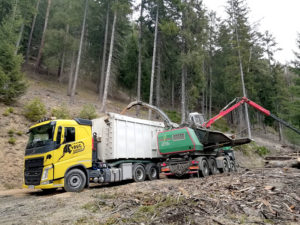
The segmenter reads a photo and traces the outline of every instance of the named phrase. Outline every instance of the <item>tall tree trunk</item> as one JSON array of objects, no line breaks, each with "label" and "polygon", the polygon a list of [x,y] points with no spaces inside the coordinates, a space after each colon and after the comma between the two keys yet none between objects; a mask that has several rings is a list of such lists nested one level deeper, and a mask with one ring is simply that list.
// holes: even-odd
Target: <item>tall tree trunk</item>
[{"label": "tall tree trunk", "polygon": [[[238,33],[237,26],[236,18],[234,18],[235,24],[235,34],[237,43],[238,53],[239,63],[241,79],[242,84],[243,96],[246,97],[247,97],[244,80],[244,76],[242,60],[241,55],[240,48],[239,37]],[[245,117],[247,125],[248,135],[248,136],[251,140],[251,127],[248,112],[248,105],[246,104],[244,104],[245,110]],[[231,1],[232,5],[232,10],[233,8],[233,1]]]},{"label": "tall tree trunk", "polygon": [[13,12],[12,19],[15,20],[17,8],[18,6],[18,0],[15,0],[15,6],[13,8]]},{"label": "tall tree trunk", "polygon": [[[159,46],[157,53],[158,53],[157,56],[157,71],[156,88],[156,106],[159,107],[160,105],[160,96],[161,80],[161,53],[160,48]],[[160,44],[160,41],[158,41],[158,44]]]},{"label": "tall tree trunk", "polygon": [[40,0],[37,0],[37,2],[35,12],[32,23],[31,28],[31,29],[27,45],[26,54],[25,61],[26,65],[28,62],[30,50],[32,38],[35,26],[37,16],[40,2]]},{"label": "tall tree trunk", "polygon": [[209,72],[209,118],[212,118],[212,66],[210,61]]},{"label": "tall tree trunk", "polygon": [[282,124],[280,123],[278,123],[279,135],[279,140],[280,142],[284,142],[283,138],[282,129]]},{"label": "tall tree trunk", "polygon": [[109,9],[110,11],[109,4],[109,0],[107,4],[106,21],[105,29],[104,40],[104,44],[103,48],[102,61],[100,77],[99,88],[98,86],[99,94],[99,99],[102,99],[103,97],[103,93],[105,78],[105,67],[106,63],[107,45],[108,34],[109,20]]},{"label": "tall tree trunk", "polygon": [[21,24],[23,25],[21,25],[18,39],[16,43],[15,55],[17,55],[19,49],[20,43],[22,39],[24,28],[24,23]]},{"label": "tall tree trunk", "polygon": [[71,65],[70,70],[68,82],[68,88],[67,95],[70,96],[71,96],[72,87],[73,83],[73,77],[75,65],[75,50],[73,50],[72,57]]},{"label": "tall tree trunk", "polygon": [[41,42],[39,50],[37,59],[35,67],[37,69],[39,68],[41,60],[43,48],[44,48],[45,37],[48,23],[49,15],[51,5],[51,1],[53,0],[48,0],[48,3],[46,13],[44,25],[42,36]]},{"label": "tall tree trunk", "polygon": [[186,106],[186,100],[185,87],[186,73],[187,73],[186,69],[186,65],[184,64],[182,65],[181,82],[181,123],[184,123],[185,122]]},{"label": "tall tree trunk", "polygon": [[250,47],[249,58],[248,62],[248,66],[247,73],[251,72],[250,71],[250,66],[252,58],[252,47]]},{"label": "tall tree trunk", "polygon": [[110,47],[108,61],[106,72],[105,81],[104,91],[103,94],[102,103],[100,111],[103,112],[106,110],[106,104],[108,92],[109,82],[110,77],[111,73],[111,69],[112,59],[114,43],[115,33],[115,29],[117,17],[117,10],[115,10],[114,15],[112,29],[111,39],[110,43]]},{"label": "tall tree trunk", "polygon": [[[141,99],[141,82],[142,64],[142,37],[143,19],[144,1],[145,0],[141,0],[141,5],[139,22],[139,29],[138,46],[138,72],[137,89],[137,101],[140,101]],[[138,117],[139,113],[140,107],[138,106],[136,110],[136,114]]]},{"label": "tall tree trunk", "polygon": [[[206,86],[205,91],[205,119],[207,119],[208,115],[208,93],[209,91],[207,86]],[[207,81],[206,84],[207,85]]]},{"label": "tall tree trunk", "polygon": [[[202,113],[204,117],[205,120],[207,115],[206,112],[205,104],[206,102],[206,90],[207,82],[204,82],[205,85],[204,86],[202,90]],[[203,57],[202,64],[202,73],[206,78],[205,73],[205,61]]]},{"label": "tall tree trunk", "polygon": [[205,88],[202,88],[202,113],[204,117],[204,120],[206,118],[205,109]]},{"label": "tall tree trunk", "polygon": [[[150,91],[149,104],[152,105],[153,103],[153,89],[154,77],[155,69],[156,55],[157,43],[158,25],[158,17],[159,12],[158,3],[157,5],[156,12],[155,29],[154,39],[153,52],[152,63],[151,76],[150,87]],[[150,108],[149,111],[148,119],[151,119],[152,110]]]},{"label": "tall tree trunk", "polygon": [[79,70],[80,69],[80,65],[82,49],[83,41],[85,32],[85,28],[87,12],[88,4],[88,0],[86,0],[85,3],[84,17],[83,18],[82,28],[80,41],[78,53],[76,67],[74,77],[74,79],[71,92],[71,100],[72,104],[74,102],[74,98],[76,89],[77,82]]},{"label": "tall tree trunk", "polygon": [[62,57],[59,71],[59,76],[58,80],[60,84],[61,83],[63,79],[64,68],[65,58],[66,50],[65,46],[69,32],[69,24],[67,24],[66,27],[66,33],[64,39],[64,44]]},{"label": "tall tree trunk", "polygon": [[175,95],[174,91],[175,92],[174,90],[175,86],[174,79],[172,79],[171,84],[171,89],[172,87],[171,94],[171,102],[172,110],[174,110],[174,109],[175,101],[174,103]]}]

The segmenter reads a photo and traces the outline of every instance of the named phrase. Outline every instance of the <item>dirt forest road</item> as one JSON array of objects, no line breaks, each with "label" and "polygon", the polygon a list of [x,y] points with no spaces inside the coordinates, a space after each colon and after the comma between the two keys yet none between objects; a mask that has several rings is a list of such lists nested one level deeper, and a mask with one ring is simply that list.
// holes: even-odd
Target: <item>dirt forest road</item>
[{"label": "dirt forest road", "polygon": [[287,169],[281,168],[264,169],[258,169],[244,170],[238,173],[228,174],[220,174],[203,178],[177,179],[163,179],[138,183],[126,183],[93,187],[80,193],[69,193],[59,190],[51,194],[45,194],[37,190],[33,191],[17,189],[0,191],[0,224],[215,224],[219,225],[238,224],[300,224],[300,170],[291,168]]}]

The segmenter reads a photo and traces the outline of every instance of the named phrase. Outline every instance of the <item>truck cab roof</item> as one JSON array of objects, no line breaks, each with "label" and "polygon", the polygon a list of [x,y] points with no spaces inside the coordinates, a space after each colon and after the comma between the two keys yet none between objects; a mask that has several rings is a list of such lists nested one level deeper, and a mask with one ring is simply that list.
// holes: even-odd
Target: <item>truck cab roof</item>
[{"label": "truck cab roof", "polygon": [[30,127],[30,129],[47,124],[52,122],[54,123],[59,122],[63,122],[67,126],[74,126],[80,124],[78,125],[92,126],[92,121],[90,120],[78,118],[72,119],[64,119],[48,118],[44,118],[37,123]]}]

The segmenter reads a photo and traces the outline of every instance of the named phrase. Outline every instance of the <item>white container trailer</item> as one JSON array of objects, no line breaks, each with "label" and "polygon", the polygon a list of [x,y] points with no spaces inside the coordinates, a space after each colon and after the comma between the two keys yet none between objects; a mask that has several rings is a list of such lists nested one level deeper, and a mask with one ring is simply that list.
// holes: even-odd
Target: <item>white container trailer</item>
[{"label": "white container trailer", "polygon": [[112,162],[117,160],[140,159],[153,159],[162,158],[158,151],[157,140],[157,133],[164,130],[164,123],[160,122],[146,120],[135,118],[113,113],[108,113],[107,116],[92,120],[92,133],[97,132],[97,156],[99,161],[106,162]]}]

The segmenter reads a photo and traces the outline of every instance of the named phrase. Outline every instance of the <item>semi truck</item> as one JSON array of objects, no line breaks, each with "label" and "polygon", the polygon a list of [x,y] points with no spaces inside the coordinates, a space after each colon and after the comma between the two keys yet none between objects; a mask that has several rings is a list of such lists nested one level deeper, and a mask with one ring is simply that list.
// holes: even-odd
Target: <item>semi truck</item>
[{"label": "semi truck", "polygon": [[[164,112],[158,108],[142,102],[132,102],[120,114],[108,113],[104,116],[93,120],[80,119],[62,120],[53,118],[41,120],[29,129],[29,139],[25,150],[24,173],[24,180],[23,187],[31,189],[53,190],[61,187],[70,192],[79,192],[92,183],[108,183],[129,180],[140,182],[146,179],[153,180],[158,179],[160,173],[170,176],[183,176],[189,174],[193,174],[205,176],[221,172],[235,171],[235,160],[231,147],[248,143],[252,140],[247,138],[233,139],[220,132],[207,129],[202,115],[198,113],[190,114],[188,123],[179,125],[172,122]],[[140,119],[124,115],[128,110],[137,105],[143,106],[157,112],[162,118],[163,122]]]}]

